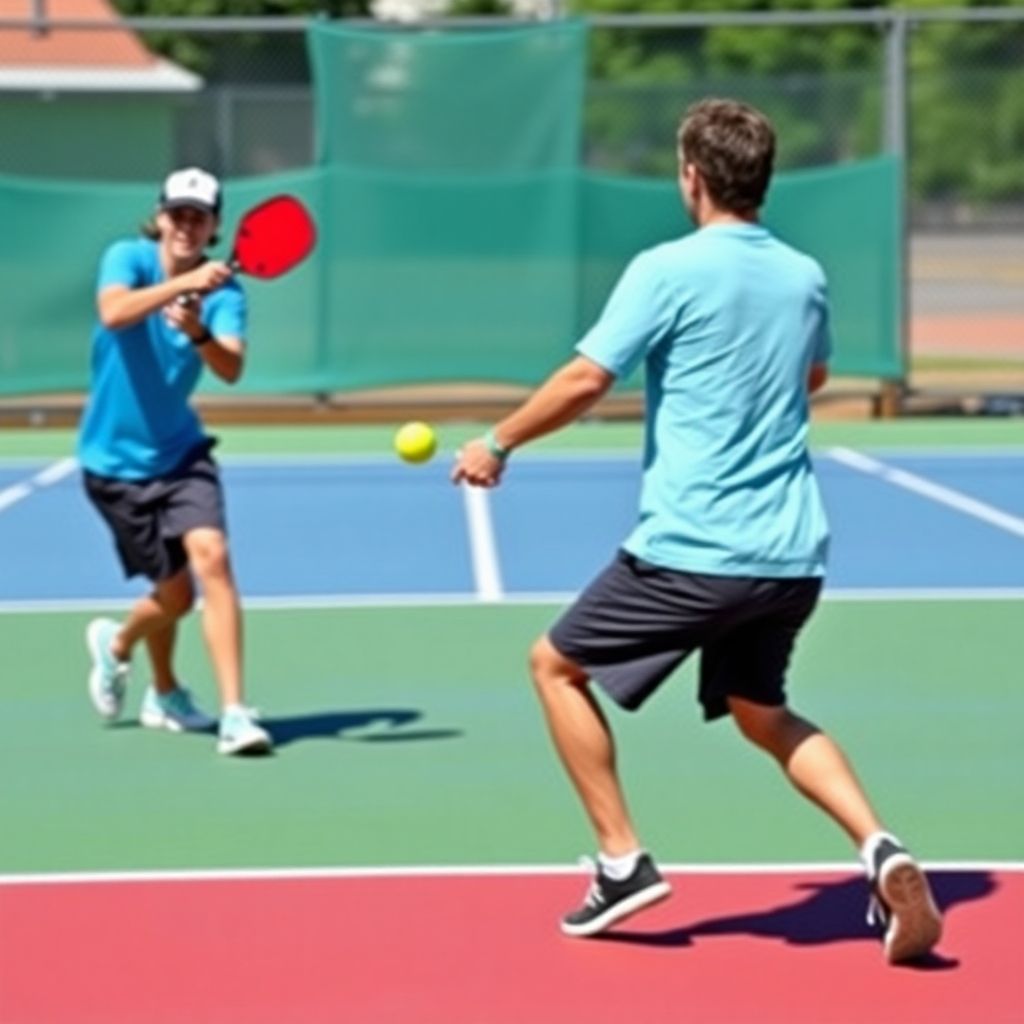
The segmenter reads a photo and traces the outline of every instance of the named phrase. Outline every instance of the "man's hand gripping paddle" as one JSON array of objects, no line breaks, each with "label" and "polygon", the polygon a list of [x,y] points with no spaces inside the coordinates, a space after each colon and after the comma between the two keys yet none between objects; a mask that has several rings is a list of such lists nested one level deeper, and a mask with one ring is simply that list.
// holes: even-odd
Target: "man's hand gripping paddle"
[{"label": "man's hand gripping paddle", "polygon": [[[316,244],[316,227],[306,207],[296,198],[290,195],[282,194],[267,199],[246,212],[238,223],[232,253],[228,263],[235,272],[240,272],[265,280],[277,277],[291,270],[308,256]],[[197,293],[179,296],[179,303],[186,304],[202,297]]]}]

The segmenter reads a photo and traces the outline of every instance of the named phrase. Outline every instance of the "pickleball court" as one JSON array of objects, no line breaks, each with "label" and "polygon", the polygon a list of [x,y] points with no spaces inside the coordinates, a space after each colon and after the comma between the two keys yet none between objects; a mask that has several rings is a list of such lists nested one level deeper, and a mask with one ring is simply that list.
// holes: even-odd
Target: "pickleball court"
[{"label": "pickleball court", "polygon": [[[236,563],[247,606],[248,690],[278,744],[273,758],[233,760],[215,755],[212,736],[172,736],[137,727],[132,697],[124,721],[102,728],[86,700],[83,627],[94,614],[124,608],[135,591],[120,579],[105,536],[82,497],[68,437],[4,441],[0,472],[0,638],[6,652],[0,809],[0,1019],[9,1022],[252,1021],[878,1021],[999,1022],[1019,1019],[1021,991],[1016,932],[1024,906],[1020,665],[1024,659],[1024,447],[1008,422],[949,441],[949,430],[830,430],[816,434],[815,458],[834,528],[833,568],[825,598],[799,648],[790,680],[795,705],[844,743],[885,816],[930,867],[947,932],[931,962],[889,969],[864,919],[865,887],[839,831],[791,793],[777,772],[722,724],[700,724],[689,665],[636,717],[612,710],[624,778],[642,834],[675,885],[672,899],[597,942],[563,939],[556,922],[587,887],[577,856],[592,852],[589,832],[550,747],[525,672],[528,645],[612,551],[633,520],[638,476],[634,438],[618,428],[583,427],[514,460],[502,490],[469,495],[446,482],[451,449],[471,428],[441,429],[446,451],[425,467],[402,466],[388,453],[386,431],[326,429],[316,435],[235,429],[221,443]],[[209,703],[212,685],[195,617],[183,628],[181,663],[195,692]],[[132,686],[146,683],[141,659]]]}]

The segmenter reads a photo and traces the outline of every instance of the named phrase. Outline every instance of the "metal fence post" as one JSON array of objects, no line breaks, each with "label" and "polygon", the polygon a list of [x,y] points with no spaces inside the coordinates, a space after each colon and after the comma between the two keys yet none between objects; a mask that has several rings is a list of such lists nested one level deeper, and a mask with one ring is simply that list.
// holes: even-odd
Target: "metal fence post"
[{"label": "metal fence post", "polygon": [[901,169],[898,200],[901,214],[901,235],[899,261],[900,285],[900,306],[898,327],[901,373],[899,378],[883,380],[875,405],[875,414],[884,417],[899,416],[907,389],[910,369],[910,270],[908,178],[909,162],[908,127],[909,120],[908,95],[907,43],[909,22],[906,13],[895,11],[885,17],[885,87],[883,93],[883,149],[900,160]]}]

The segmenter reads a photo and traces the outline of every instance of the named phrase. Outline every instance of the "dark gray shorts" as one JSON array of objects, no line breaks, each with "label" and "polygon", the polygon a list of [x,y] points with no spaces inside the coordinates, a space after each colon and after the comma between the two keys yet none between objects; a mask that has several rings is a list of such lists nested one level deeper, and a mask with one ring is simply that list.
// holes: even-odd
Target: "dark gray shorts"
[{"label": "dark gray shorts", "polygon": [[139,481],[123,481],[84,472],[84,484],[87,495],[112,532],[125,575],[129,577],[142,575],[155,582],[171,578],[188,563],[181,538],[190,530],[206,527],[215,528],[227,533],[223,493],[218,468],[210,453],[212,441],[195,450],[180,466],[167,476]]},{"label": "dark gray shorts", "polygon": [[616,703],[629,710],[636,710],[694,650],[701,649],[698,696],[707,721],[728,714],[727,696],[737,696],[763,705],[779,706],[785,703],[785,673],[797,635],[815,607],[823,583],[819,577],[779,578],[717,576],[670,570],[652,565],[621,550],[611,564],[589,585],[552,627],[549,637],[556,650],[582,667]]}]

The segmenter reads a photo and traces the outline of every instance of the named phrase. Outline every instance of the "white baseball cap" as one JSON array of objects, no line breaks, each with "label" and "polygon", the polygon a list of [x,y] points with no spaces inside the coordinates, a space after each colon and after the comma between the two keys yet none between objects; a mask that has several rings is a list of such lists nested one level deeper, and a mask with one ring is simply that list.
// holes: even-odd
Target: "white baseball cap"
[{"label": "white baseball cap", "polygon": [[221,199],[221,187],[217,178],[208,172],[196,167],[190,167],[173,172],[165,179],[159,198],[159,205],[163,210],[186,206],[196,207],[216,214],[220,213]]}]

